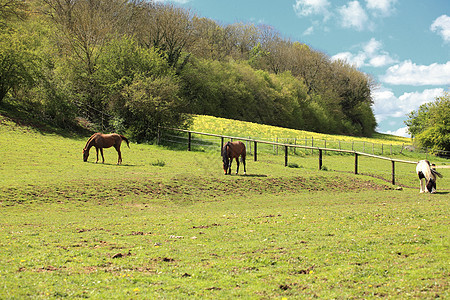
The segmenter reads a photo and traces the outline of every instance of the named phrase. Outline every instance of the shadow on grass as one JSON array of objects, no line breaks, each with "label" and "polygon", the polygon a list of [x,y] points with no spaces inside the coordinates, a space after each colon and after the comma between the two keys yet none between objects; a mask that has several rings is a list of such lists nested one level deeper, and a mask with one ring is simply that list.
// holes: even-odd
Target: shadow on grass
[{"label": "shadow on grass", "polygon": [[264,174],[236,174],[232,173],[234,174],[228,174],[224,176],[234,176],[247,177],[260,178],[264,178],[268,176]]},{"label": "shadow on grass", "polygon": [[124,163],[120,164],[114,163],[110,163],[106,162],[104,163],[100,162],[88,161],[84,163],[86,163],[96,165],[116,166],[121,167],[128,167],[145,166],[143,165],[130,164]]}]

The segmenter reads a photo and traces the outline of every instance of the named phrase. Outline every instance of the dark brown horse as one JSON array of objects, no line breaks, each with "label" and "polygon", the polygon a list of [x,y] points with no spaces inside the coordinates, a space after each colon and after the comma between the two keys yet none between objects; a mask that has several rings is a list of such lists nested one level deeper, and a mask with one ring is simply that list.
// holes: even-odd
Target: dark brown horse
[{"label": "dark brown horse", "polygon": [[222,153],[223,163],[223,167],[225,174],[231,174],[231,168],[232,160],[235,159],[237,164],[237,167],[236,174],[238,174],[239,168],[239,159],[238,159],[240,156],[244,167],[244,176],[246,173],[246,166],[245,162],[246,154],[246,148],[244,144],[240,141],[237,141],[233,142],[228,142],[223,146]]},{"label": "dark brown horse", "polygon": [[98,161],[98,154],[100,150],[103,161],[102,160],[103,164],[104,162],[103,148],[108,148],[114,146],[114,147],[118,153],[118,164],[122,163],[122,160],[120,148],[122,140],[126,141],[128,147],[129,149],[129,141],[125,136],[114,133],[110,134],[95,133],[88,140],[86,145],[83,150],[83,159],[85,163],[88,160],[90,148],[94,146],[96,149],[97,157],[96,164]]}]

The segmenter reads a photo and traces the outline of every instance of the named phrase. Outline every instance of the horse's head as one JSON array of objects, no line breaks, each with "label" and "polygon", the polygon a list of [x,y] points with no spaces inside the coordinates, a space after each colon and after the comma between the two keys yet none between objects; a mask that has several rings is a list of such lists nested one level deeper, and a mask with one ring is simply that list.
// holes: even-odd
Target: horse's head
[{"label": "horse's head", "polygon": [[85,147],[83,150],[83,161],[86,162],[87,162],[89,156],[89,152]]},{"label": "horse's head", "polygon": [[228,157],[224,156],[223,159],[223,167],[225,174],[226,175],[228,171],[229,167],[229,165],[230,161],[229,161]]}]

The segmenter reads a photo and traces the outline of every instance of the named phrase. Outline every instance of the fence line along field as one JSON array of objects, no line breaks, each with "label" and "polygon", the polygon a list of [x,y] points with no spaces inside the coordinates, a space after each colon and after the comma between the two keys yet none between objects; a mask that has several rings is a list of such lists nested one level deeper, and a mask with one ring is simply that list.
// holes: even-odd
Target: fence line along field
[{"label": "fence line along field", "polygon": [[195,115],[190,130],[195,131],[212,133],[224,135],[235,136],[248,137],[276,142],[296,144],[310,146],[360,151],[374,154],[377,153],[382,154],[401,153],[403,146],[411,145],[412,141],[408,138],[376,133],[373,138],[357,137],[353,137],[318,133],[266,125],[249,122],[232,120],[209,116],[201,115]]},{"label": "fence line along field", "polygon": [[0,276],[1,282],[0,299],[53,298],[133,299],[163,298],[226,299],[238,297],[257,299],[276,298],[448,298],[449,209],[448,192],[439,189],[448,187],[450,168],[439,169],[445,177],[437,181],[438,194],[419,194],[419,183],[413,171],[407,170],[415,187],[400,190],[381,179],[343,172],[321,171],[308,167],[310,157],[296,157],[297,163],[306,167],[288,168],[275,162],[283,157],[266,153],[261,161],[247,160],[247,176],[223,175],[220,153],[213,151],[183,151],[168,147],[130,143],[130,149],[122,147],[122,165],[116,165],[117,155],[113,149],[105,149],[105,163],[94,164],[95,156],[83,163],[82,150],[89,136],[67,137],[19,125],[6,118],[0,117],[0,150],[4,158],[0,164]]}]

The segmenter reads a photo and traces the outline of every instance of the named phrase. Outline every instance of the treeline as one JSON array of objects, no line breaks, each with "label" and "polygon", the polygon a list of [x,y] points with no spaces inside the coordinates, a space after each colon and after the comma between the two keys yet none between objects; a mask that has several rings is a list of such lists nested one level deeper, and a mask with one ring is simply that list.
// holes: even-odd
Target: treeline
[{"label": "treeline", "polygon": [[189,114],[203,114],[320,132],[370,136],[375,131],[376,123],[373,113],[371,93],[374,83],[370,77],[341,61],[331,61],[329,57],[303,44],[285,39],[272,27],[247,24],[221,25],[209,19],[197,17],[192,11],[172,5],[140,0],[0,0],[0,103],[17,105],[48,121],[62,127],[72,126],[77,119],[99,128],[107,128],[112,131],[125,132],[140,141],[153,139],[157,126],[182,126],[188,123]]}]

